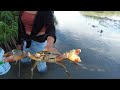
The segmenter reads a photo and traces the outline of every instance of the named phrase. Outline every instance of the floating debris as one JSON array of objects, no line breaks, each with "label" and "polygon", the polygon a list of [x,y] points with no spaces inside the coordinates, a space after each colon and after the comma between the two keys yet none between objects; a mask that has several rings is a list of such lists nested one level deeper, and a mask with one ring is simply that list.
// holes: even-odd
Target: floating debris
[{"label": "floating debris", "polygon": [[102,33],[104,31],[102,30],[99,32]]},{"label": "floating debris", "polygon": [[92,25],[93,29],[94,28],[99,26]]}]

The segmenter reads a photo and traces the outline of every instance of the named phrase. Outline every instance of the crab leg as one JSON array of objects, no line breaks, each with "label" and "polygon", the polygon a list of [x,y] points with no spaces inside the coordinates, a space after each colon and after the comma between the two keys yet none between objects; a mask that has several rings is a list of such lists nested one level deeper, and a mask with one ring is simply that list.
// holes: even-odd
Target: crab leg
[{"label": "crab leg", "polygon": [[63,63],[59,62],[56,62],[56,64],[61,65],[59,66],[63,67],[69,78],[70,80],[71,78],[71,76],[68,71],[66,67]]},{"label": "crab leg", "polygon": [[36,61],[32,67],[31,70],[31,80],[33,76],[33,71],[39,62]]},{"label": "crab leg", "polygon": [[20,60],[19,62],[19,68],[18,73],[18,77],[20,77]]}]

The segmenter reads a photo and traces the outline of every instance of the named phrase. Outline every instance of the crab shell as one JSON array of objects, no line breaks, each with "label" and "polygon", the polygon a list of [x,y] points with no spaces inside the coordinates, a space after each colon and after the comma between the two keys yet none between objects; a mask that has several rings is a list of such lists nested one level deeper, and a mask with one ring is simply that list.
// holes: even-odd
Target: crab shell
[{"label": "crab shell", "polygon": [[38,53],[35,54],[36,57],[40,57],[41,55]]}]

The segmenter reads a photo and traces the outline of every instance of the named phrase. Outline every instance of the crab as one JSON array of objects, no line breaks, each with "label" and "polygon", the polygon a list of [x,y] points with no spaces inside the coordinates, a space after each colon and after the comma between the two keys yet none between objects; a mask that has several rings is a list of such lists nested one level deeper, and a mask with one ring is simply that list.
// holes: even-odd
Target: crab
[{"label": "crab", "polygon": [[[70,80],[71,76],[66,67],[63,63],[62,61],[64,60],[68,60],[73,63],[76,64],[79,62],[81,62],[81,60],[79,56],[78,56],[81,51],[81,49],[75,49],[71,50],[68,52],[62,53],[64,54],[49,52],[51,51],[45,51],[47,50],[40,51],[34,54],[33,54],[28,51],[24,51],[15,49],[10,52],[6,53],[5,53],[3,57],[4,57],[3,63],[4,62],[12,62],[16,61],[16,62],[22,59],[22,58],[29,57],[30,59],[35,61],[35,62],[31,69],[31,80],[33,76],[33,72],[35,68],[39,62],[43,62],[54,63],[60,65],[62,67],[63,67],[69,78]],[[20,75],[20,63],[19,65],[19,77]]]},{"label": "crab", "polygon": [[81,51],[81,49],[75,49],[77,50],[74,49],[72,50],[71,50],[68,52],[66,52],[59,56],[59,54],[52,53],[47,51],[41,51],[34,54],[32,54],[29,52],[28,51],[27,56],[33,60],[35,60],[36,61],[31,69],[31,80],[33,76],[33,71],[39,62],[45,62],[54,63],[59,65],[63,67],[69,78],[70,80],[71,76],[68,71],[66,67],[61,61],[65,60],[69,60],[69,61],[74,63],[81,62],[81,60],[79,56],[78,56]]}]

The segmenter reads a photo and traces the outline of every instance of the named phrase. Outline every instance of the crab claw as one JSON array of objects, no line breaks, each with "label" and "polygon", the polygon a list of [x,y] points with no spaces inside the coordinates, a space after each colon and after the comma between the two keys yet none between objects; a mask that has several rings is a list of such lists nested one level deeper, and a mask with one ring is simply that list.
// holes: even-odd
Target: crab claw
[{"label": "crab claw", "polygon": [[79,58],[77,58],[72,61],[76,62],[81,62],[81,59]]},{"label": "crab claw", "polygon": [[6,53],[2,56],[7,57],[14,55],[10,52],[8,53]]},{"label": "crab claw", "polygon": [[15,61],[13,57],[14,56],[10,56],[6,58],[5,57],[4,62],[14,62]]},{"label": "crab claw", "polygon": [[76,56],[77,55],[81,52],[81,49],[77,49],[75,52]]},{"label": "crab claw", "polygon": [[78,55],[81,51],[81,49],[75,49],[77,50],[74,49],[69,52],[65,53],[68,59],[74,62],[81,62],[81,60],[79,56]]},{"label": "crab claw", "polygon": [[14,62],[16,60],[12,59],[8,59],[4,60],[4,62]]}]

